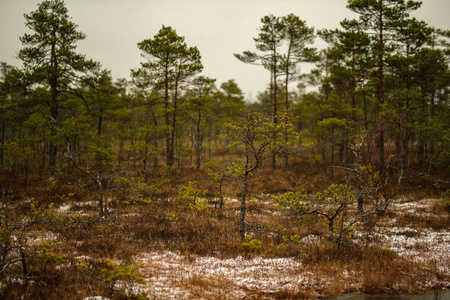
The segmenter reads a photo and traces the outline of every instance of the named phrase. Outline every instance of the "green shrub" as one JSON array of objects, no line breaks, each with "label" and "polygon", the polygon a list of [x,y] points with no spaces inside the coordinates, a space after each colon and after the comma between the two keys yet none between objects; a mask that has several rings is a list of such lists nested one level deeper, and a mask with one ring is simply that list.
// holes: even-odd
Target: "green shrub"
[{"label": "green shrub", "polygon": [[211,212],[211,208],[208,205],[206,201],[203,197],[207,194],[207,190],[204,191],[200,189],[196,188],[197,181],[190,182],[190,180],[188,186],[182,186],[178,193],[178,199],[185,201],[189,208],[190,209],[200,212],[203,211]]},{"label": "green shrub", "polygon": [[257,252],[261,250],[262,244],[260,240],[254,239],[250,236],[248,234],[245,238],[245,242],[242,243],[243,248],[247,251],[253,252]]}]

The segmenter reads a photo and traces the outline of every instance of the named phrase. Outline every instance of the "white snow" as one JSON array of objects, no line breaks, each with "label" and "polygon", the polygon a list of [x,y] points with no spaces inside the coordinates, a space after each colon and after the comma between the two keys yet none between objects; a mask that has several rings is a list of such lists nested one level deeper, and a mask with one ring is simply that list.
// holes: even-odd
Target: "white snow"
[{"label": "white snow", "polygon": [[[136,258],[136,262],[144,264],[142,271],[144,277],[150,279],[148,294],[157,299],[199,299],[215,291],[224,293],[227,299],[236,299],[246,297],[253,292],[272,294],[284,290],[326,288],[335,278],[324,276],[317,276],[313,271],[304,269],[300,260],[293,258],[265,258],[261,257],[245,258],[240,256],[233,258],[222,259],[214,257],[185,256],[172,251],[143,253]],[[447,277],[450,273],[450,231],[446,230],[437,231],[429,228],[396,227],[391,219],[387,219],[369,233],[365,232],[356,232],[354,238],[356,242],[362,242],[368,234],[380,245],[394,251],[400,255],[417,262],[425,262],[435,267]],[[392,206],[392,211],[409,213],[413,210],[420,209],[422,213],[431,207],[432,201],[424,200],[419,202],[409,203],[397,203]],[[318,237],[314,235],[302,237],[301,243],[317,243]],[[348,279],[355,276],[355,271],[345,271],[341,276]],[[207,284],[207,288],[202,288],[202,284]]]},{"label": "white snow", "polygon": [[300,262],[293,258],[262,258],[260,257],[248,259],[239,256],[235,258],[223,259],[212,257],[197,257],[188,259],[174,252],[168,251],[162,253],[158,252],[144,253],[137,258],[137,262],[144,263],[146,271],[151,277],[151,282],[150,286],[151,294],[157,298],[161,298],[175,299],[183,295],[190,299],[191,292],[186,282],[193,278],[205,278],[208,280],[219,282],[226,282],[229,288],[227,294],[231,293],[233,298],[237,298],[245,296],[247,291],[257,291],[267,293],[272,293],[278,291],[288,284],[300,284],[305,281],[303,276],[299,276],[299,270],[302,266]]}]

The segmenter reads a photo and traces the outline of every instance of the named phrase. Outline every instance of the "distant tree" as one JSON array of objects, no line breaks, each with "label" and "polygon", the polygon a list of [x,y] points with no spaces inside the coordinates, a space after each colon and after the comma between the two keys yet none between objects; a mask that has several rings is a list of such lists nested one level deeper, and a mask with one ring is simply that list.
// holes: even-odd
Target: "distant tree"
[{"label": "distant tree", "polygon": [[10,124],[14,122],[14,112],[18,104],[16,99],[14,99],[18,92],[13,92],[18,84],[19,80],[17,77],[12,74],[14,69],[13,66],[7,64],[3,62],[0,65],[0,122],[1,126],[0,139],[0,169],[2,169],[4,164],[4,155],[5,143],[7,136],[7,128]]},{"label": "distant tree", "polygon": [[228,122],[234,119],[241,114],[242,109],[245,107],[244,97],[243,93],[241,89],[235,81],[234,79],[231,79],[222,83],[220,86],[220,91],[218,96],[219,98],[219,104],[220,114],[224,119],[224,121]]},{"label": "distant tree", "polygon": [[[372,69],[372,60],[369,55],[370,37],[366,32],[362,31],[356,20],[346,20],[340,23],[343,30],[320,30],[319,35],[335,50],[328,52],[331,59],[333,56],[337,58],[332,65],[330,69],[330,74],[329,81],[332,86],[341,97],[349,100],[353,109],[357,109],[357,104],[358,92],[365,88],[366,83],[368,76]],[[352,121],[356,124],[356,115],[352,114]]]},{"label": "distant tree", "polygon": [[[396,53],[387,58],[387,69],[391,75],[386,80],[387,84],[395,88],[391,95],[391,101],[387,102],[389,109],[389,115],[395,129],[395,141],[398,164],[398,182],[401,183],[405,173],[408,169],[409,165],[409,143],[413,135],[414,113],[420,102],[416,86],[414,86],[414,64],[421,63],[415,59],[415,55],[430,41],[433,30],[424,22],[413,18],[403,20],[398,24],[398,28],[395,34],[395,38],[397,42]],[[434,72],[433,59],[426,63]]]},{"label": "distant tree", "polygon": [[[284,26],[284,38],[288,48],[281,58],[281,67],[284,71],[285,81],[284,85],[285,107],[287,112],[289,109],[289,95],[290,97],[289,88],[289,82],[299,79],[295,75],[299,73],[298,64],[302,62],[313,62],[316,58],[317,54],[315,49],[306,47],[309,44],[314,44],[314,28],[306,26],[306,22],[293,14],[290,14],[280,19]],[[285,166],[288,166],[288,153],[285,153]]]},{"label": "distant tree", "polygon": [[[141,169],[146,177],[146,166],[146,159],[153,155],[153,165],[156,170],[159,164],[159,154],[161,150],[160,144],[163,144],[167,137],[168,132],[170,132],[169,127],[164,124],[165,120],[165,110],[163,105],[161,105],[162,98],[158,90],[152,90],[145,84],[141,85],[137,78],[133,78],[133,86],[129,95],[124,98],[128,104],[128,108],[122,111],[119,115],[124,120],[118,124],[124,125],[119,128],[118,133],[120,137],[120,145],[121,149],[125,150],[132,154],[133,162],[133,167],[136,168],[136,158],[141,158]],[[129,140],[130,144],[125,145],[126,140]],[[136,156],[136,151],[140,152],[140,155]]]},{"label": "distant tree", "polygon": [[[395,49],[395,34],[399,28],[399,24],[409,17],[409,13],[420,8],[421,2],[409,0],[348,0],[348,8],[359,15],[359,19],[356,24],[360,26],[368,33],[372,36],[372,52],[371,54],[376,62],[376,72],[373,81],[377,91],[376,93],[378,102],[380,109],[385,105],[386,97],[386,76],[385,69],[387,56]],[[384,173],[385,167],[385,124],[383,115],[380,113],[377,126],[378,135],[377,140],[378,166],[381,172]]]},{"label": "distant tree", "polygon": [[[269,70],[271,75],[270,81],[271,107],[272,105],[271,114],[271,120],[274,124],[278,124],[278,104],[277,100],[278,86],[277,82],[280,70],[282,69],[281,64],[281,56],[279,51],[284,41],[285,36],[284,25],[280,18],[271,15],[265,16],[260,20],[263,24],[259,29],[260,32],[257,38],[253,38],[256,44],[256,47],[261,53],[246,51],[242,54],[234,54],[236,58],[245,63],[258,64]],[[272,168],[275,169],[276,157],[272,156]]]},{"label": "distant tree", "polygon": [[271,92],[272,112],[272,122],[277,125],[277,114],[278,110],[277,101],[277,79],[279,75],[281,58],[279,51],[284,41],[285,36],[284,25],[280,18],[271,15],[265,16],[260,20],[263,24],[259,29],[259,33],[258,37],[254,39],[257,50],[261,51],[259,53],[248,51],[243,52],[243,54],[234,54],[236,58],[245,63],[256,64],[261,65],[270,71],[271,77],[271,84],[270,88]]},{"label": "distant tree", "polygon": [[213,100],[212,97],[212,92],[215,80],[204,76],[199,76],[193,80],[193,87],[190,98],[183,107],[184,108],[191,112],[191,117],[194,121],[195,127],[193,137],[196,170],[200,169],[201,163],[201,155],[203,146],[203,142],[205,134],[205,129],[207,125],[207,120],[212,117],[212,109],[211,105]]},{"label": "distant tree", "polygon": [[[351,105],[351,116],[348,116],[348,123],[347,140],[340,144],[341,164],[344,153],[346,154],[345,158],[349,161],[353,158],[350,152],[344,146],[350,144],[358,131],[362,129],[368,131],[369,120],[367,100],[368,94],[372,95],[374,89],[367,85],[369,74],[373,73],[374,68],[372,58],[369,54],[370,48],[370,35],[363,31],[356,20],[345,20],[340,23],[342,30],[338,29],[334,30],[320,30],[319,34],[330,46],[329,50],[326,52],[327,58],[331,62],[328,76],[326,80],[329,89],[333,89],[335,93],[347,103]],[[360,122],[360,116],[364,116],[364,121]],[[368,148],[370,153],[370,145]]]},{"label": "distant tree", "polygon": [[101,65],[75,52],[76,42],[85,39],[85,34],[77,30],[77,25],[71,21],[65,3],[60,0],[48,0],[42,2],[35,11],[25,15],[26,25],[33,33],[26,33],[20,39],[25,47],[19,51],[18,56],[23,62],[25,78],[30,83],[42,84],[49,87],[50,97],[45,101],[50,110],[50,118],[55,122],[50,122],[49,167],[51,172],[55,171],[58,143],[57,138],[60,104],[62,94],[73,94],[78,95],[77,84],[83,81],[89,81],[92,77],[92,72],[98,72]]},{"label": "distant tree", "polygon": [[285,81],[284,85],[285,91],[285,106],[287,111],[289,108],[289,82],[295,79],[294,75],[298,74],[297,65],[302,62],[312,62],[316,60],[316,50],[313,48],[308,48],[307,45],[314,43],[314,28],[307,26],[305,21],[301,20],[299,17],[292,14],[290,14],[280,19],[284,26],[284,37],[287,48],[281,59],[281,65],[284,69]]},{"label": "distant tree", "polygon": [[84,96],[87,107],[88,112],[92,115],[97,119],[97,126],[96,131],[99,136],[105,133],[105,118],[112,114],[113,111],[120,108],[122,105],[118,96],[119,92],[118,88],[114,85],[113,80],[110,74],[104,74],[99,77],[96,84],[89,87]]},{"label": "distant tree", "polygon": [[437,157],[443,158],[447,156],[444,161],[448,159],[448,152],[445,147],[439,147],[448,143],[448,130],[445,130],[447,121],[445,116],[448,116],[449,111],[450,79],[450,71],[448,61],[445,56],[445,52],[440,49],[422,48],[414,55],[412,69],[414,86],[418,87],[420,95],[419,100],[414,103],[415,111],[412,119],[416,121],[412,124],[414,136],[417,138],[417,158],[420,169],[428,172],[433,163],[437,166],[447,166],[441,159],[436,160]]},{"label": "distant tree", "polygon": [[[174,148],[178,99],[178,93],[182,82],[199,73],[203,68],[199,51],[196,47],[188,47],[184,41],[184,37],[178,36],[175,30],[170,27],[163,27],[154,38],[144,40],[138,44],[138,48],[142,51],[142,55],[147,61],[141,63],[141,68],[132,71],[132,77],[139,81],[141,85],[157,90],[163,89],[165,127],[170,128],[166,134],[166,164],[171,167],[174,162]],[[170,101],[170,92],[173,91],[172,101]]]}]

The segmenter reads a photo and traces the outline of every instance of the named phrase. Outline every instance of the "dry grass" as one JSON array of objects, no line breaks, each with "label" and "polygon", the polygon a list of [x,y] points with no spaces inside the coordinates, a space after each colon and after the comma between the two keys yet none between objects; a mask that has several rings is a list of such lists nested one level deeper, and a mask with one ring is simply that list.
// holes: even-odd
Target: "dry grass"
[{"label": "dry grass", "polygon": [[[106,217],[98,217],[96,187],[88,182],[79,182],[67,177],[57,178],[55,182],[34,183],[25,191],[18,185],[8,182],[8,194],[2,198],[14,213],[10,221],[16,223],[32,217],[31,202],[37,201],[40,207],[55,208],[55,215],[51,222],[43,222],[26,228],[30,242],[34,232],[51,232],[55,238],[50,240],[34,235],[37,244],[49,241],[48,253],[66,257],[65,263],[55,263],[50,260],[41,263],[29,256],[30,283],[26,285],[19,279],[23,270],[18,263],[17,268],[9,270],[9,279],[1,297],[9,299],[31,298],[36,299],[82,299],[87,296],[108,295],[108,284],[101,275],[106,266],[105,257],[117,262],[136,261],[146,253],[175,253],[180,256],[172,266],[152,261],[145,261],[140,274],[150,281],[145,289],[149,298],[163,295],[165,287],[173,293],[185,293],[187,299],[311,299],[317,296],[332,297],[351,291],[371,293],[417,293],[424,289],[450,284],[450,273],[437,265],[433,266],[427,260],[415,261],[388,246],[382,236],[373,233],[393,227],[406,228],[391,234],[407,238],[421,238],[423,230],[449,231],[450,220],[445,201],[430,201],[414,198],[410,205],[404,203],[394,204],[388,213],[378,218],[367,218],[357,226],[360,233],[338,250],[318,216],[291,217],[276,207],[270,195],[298,189],[302,185],[315,184],[318,191],[332,180],[322,180],[321,175],[314,171],[308,173],[304,165],[295,161],[292,168],[275,170],[263,168],[251,178],[250,198],[247,207],[248,234],[261,242],[261,248],[256,251],[245,250],[238,234],[239,201],[227,200],[223,209],[214,209],[215,184],[208,180],[205,172],[186,167],[173,172],[168,183],[146,203],[127,204],[118,200],[118,191],[111,190],[110,195],[112,212]],[[191,210],[184,201],[177,199],[178,189],[190,181],[196,181],[201,189],[208,189],[209,205],[207,210]],[[223,191],[231,200],[239,196],[238,180],[225,183]],[[118,284],[111,299],[137,298],[138,293],[127,293],[124,287]],[[202,262],[202,258],[215,258],[218,274],[207,273],[208,265]],[[240,257],[250,265],[241,270],[236,266],[220,265]],[[423,254],[430,251],[430,246],[415,244],[410,248]],[[293,267],[278,267],[271,260],[288,259]],[[27,251],[36,256],[40,250],[28,245]],[[167,285],[161,282],[170,272],[180,277],[168,277]],[[269,289],[260,287],[260,282],[273,282]],[[256,259],[267,259],[269,262],[250,264]],[[88,271],[79,267],[81,262],[88,264]],[[232,272],[238,272],[241,279],[234,279]],[[352,217],[356,211],[350,210],[348,217]]]}]

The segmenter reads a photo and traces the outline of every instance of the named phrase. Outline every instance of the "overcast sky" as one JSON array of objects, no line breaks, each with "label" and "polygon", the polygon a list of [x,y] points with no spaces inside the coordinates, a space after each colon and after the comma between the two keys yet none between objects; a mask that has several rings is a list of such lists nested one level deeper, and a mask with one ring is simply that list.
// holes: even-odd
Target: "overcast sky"
[{"label": "overcast sky", "polygon": [[[77,52],[97,61],[112,72],[114,78],[130,78],[130,69],[139,67],[142,60],[136,43],[153,37],[164,25],[173,27],[180,36],[184,36],[188,46],[196,46],[200,51],[204,68],[203,75],[217,79],[217,86],[230,79],[235,79],[249,100],[256,97],[257,93],[264,90],[269,80],[269,72],[259,66],[247,65],[237,60],[232,54],[255,49],[253,38],[258,35],[258,29],[261,25],[261,17],[270,14],[282,16],[292,13],[298,16],[316,29],[334,29],[339,27],[339,22],[345,18],[353,18],[358,16],[346,8],[347,0],[66,0],[65,2],[73,22],[79,25],[78,29],[87,35],[86,39],[78,43]],[[21,61],[15,58],[17,53],[22,47],[19,37],[26,32],[24,14],[36,10],[41,0],[0,0],[0,62],[5,62],[20,67]],[[412,15],[437,28],[450,29],[450,0],[423,0],[423,6]],[[325,43],[319,42],[317,47],[323,47]],[[308,67],[304,66],[302,70],[306,71]]]}]

